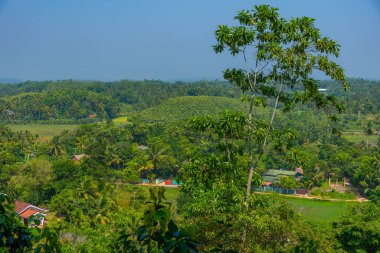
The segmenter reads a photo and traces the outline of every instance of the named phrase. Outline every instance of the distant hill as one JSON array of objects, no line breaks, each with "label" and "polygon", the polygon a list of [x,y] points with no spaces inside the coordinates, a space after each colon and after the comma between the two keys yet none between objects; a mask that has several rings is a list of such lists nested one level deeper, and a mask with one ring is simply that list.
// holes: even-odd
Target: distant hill
[{"label": "distant hill", "polygon": [[186,120],[196,116],[211,115],[216,115],[226,109],[231,111],[248,112],[248,104],[242,102],[238,99],[234,98],[206,96],[182,96],[169,99],[158,105],[143,110],[134,116],[137,120],[145,122],[155,122],[168,123],[182,120]]},{"label": "distant hill", "polygon": [[[132,81],[124,80],[117,82],[108,83],[91,81],[86,82],[69,80],[63,80],[54,82],[50,81],[42,82],[26,82],[12,85],[0,84],[0,121],[11,121],[26,122],[43,120],[48,121],[56,120],[63,121],[83,120],[87,119],[89,114],[96,114],[98,119],[113,118],[124,116],[132,111],[137,112],[150,107],[158,105],[166,100],[170,98],[184,96],[202,96],[240,97],[240,91],[235,87],[224,82],[217,81],[188,83],[176,82],[178,83],[167,83],[159,81]],[[7,110],[14,112],[14,116],[10,119],[6,111]]]}]

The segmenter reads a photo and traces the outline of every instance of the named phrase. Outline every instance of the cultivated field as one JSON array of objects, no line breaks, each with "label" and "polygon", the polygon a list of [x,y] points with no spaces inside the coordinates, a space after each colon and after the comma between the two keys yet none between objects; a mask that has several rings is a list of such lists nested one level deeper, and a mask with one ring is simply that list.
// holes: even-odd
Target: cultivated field
[{"label": "cultivated field", "polygon": [[40,138],[44,140],[48,140],[58,135],[63,131],[66,130],[72,130],[76,129],[79,125],[49,125],[33,124],[11,125],[11,124],[7,126],[13,131],[25,131],[27,130],[34,134],[37,134]]}]

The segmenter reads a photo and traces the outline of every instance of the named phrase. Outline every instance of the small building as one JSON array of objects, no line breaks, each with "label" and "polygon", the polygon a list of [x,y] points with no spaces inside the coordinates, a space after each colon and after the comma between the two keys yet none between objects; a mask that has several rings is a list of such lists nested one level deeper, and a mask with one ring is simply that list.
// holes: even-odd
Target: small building
[{"label": "small building", "polygon": [[76,161],[78,162],[82,160],[83,158],[88,157],[86,154],[81,154],[77,155],[73,155],[71,159],[71,160]]},{"label": "small building", "polygon": [[89,113],[88,118],[92,118],[93,119],[97,117],[97,115],[95,114],[90,114]]},{"label": "small building", "polygon": [[33,217],[34,218],[36,218],[40,220],[40,226],[44,226],[45,217],[47,212],[48,211],[44,209],[33,205],[28,203],[23,202],[16,200],[15,203],[15,209],[20,218],[25,225],[32,225],[30,224],[29,223],[29,219]]},{"label": "small building", "polygon": [[270,186],[275,182],[281,177],[285,176],[290,177],[294,177],[297,181],[301,181],[300,180],[303,175],[303,171],[302,168],[298,168],[293,171],[283,170],[270,169],[264,174],[263,179],[264,182],[263,183],[264,186]]},{"label": "small building", "polygon": [[150,148],[148,146],[142,145],[138,145],[137,148],[142,151],[148,150]]},{"label": "small building", "polygon": [[297,168],[295,169],[296,175],[295,176],[297,181],[301,181],[300,180],[303,175],[303,171],[302,167]]},{"label": "small building", "polygon": [[[263,184],[263,186],[271,186],[273,182],[274,181],[264,181]],[[264,180],[265,180],[265,179],[264,178]]]}]

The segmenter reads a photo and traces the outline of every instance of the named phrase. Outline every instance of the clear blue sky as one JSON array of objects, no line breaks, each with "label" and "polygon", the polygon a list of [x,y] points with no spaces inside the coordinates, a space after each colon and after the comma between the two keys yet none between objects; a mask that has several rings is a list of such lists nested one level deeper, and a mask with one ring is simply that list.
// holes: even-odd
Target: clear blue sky
[{"label": "clear blue sky", "polygon": [[324,34],[338,41],[342,46],[342,53],[339,62],[345,69],[348,76],[375,79],[380,79],[380,0],[276,0],[269,1],[225,0],[63,0],[0,0],[0,77],[27,80],[75,79],[108,80],[131,79],[156,79],[167,80],[190,79],[208,79],[221,78],[223,69],[238,65],[241,59],[234,59],[227,55],[215,55],[211,47],[214,43],[214,31],[218,24],[234,24],[232,20],[237,10],[250,9],[254,4],[267,3],[280,8],[280,14],[286,17],[309,16],[317,19],[316,24]]}]

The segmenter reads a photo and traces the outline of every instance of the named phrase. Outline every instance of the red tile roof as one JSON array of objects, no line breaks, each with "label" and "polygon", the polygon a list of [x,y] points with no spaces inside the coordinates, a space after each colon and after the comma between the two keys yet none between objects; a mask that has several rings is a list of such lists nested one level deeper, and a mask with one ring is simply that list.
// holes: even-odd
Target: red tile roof
[{"label": "red tile roof", "polygon": [[40,207],[35,206],[31,204],[16,200],[15,203],[15,209],[16,211],[19,215],[23,213],[27,210],[37,210],[35,211],[40,212],[44,213],[48,211]]},{"label": "red tile roof", "polygon": [[24,218],[28,219],[30,217],[38,212],[37,210],[29,209],[20,214],[21,217]]},{"label": "red tile roof", "polygon": [[15,203],[15,209],[18,214],[26,208],[31,205],[31,204],[23,202],[16,200]]}]

